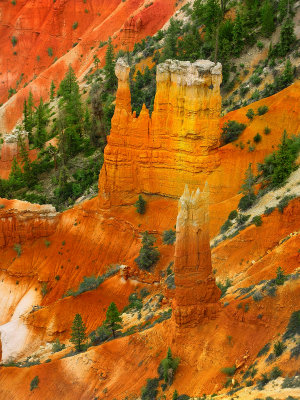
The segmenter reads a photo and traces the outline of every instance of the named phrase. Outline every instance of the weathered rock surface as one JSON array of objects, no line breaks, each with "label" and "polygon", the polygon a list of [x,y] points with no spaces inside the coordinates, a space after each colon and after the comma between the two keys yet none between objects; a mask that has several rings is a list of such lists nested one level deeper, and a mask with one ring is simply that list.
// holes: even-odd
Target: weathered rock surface
[{"label": "weathered rock surface", "polygon": [[175,261],[174,265],[176,292],[175,296],[174,309],[176,324],[180,327],[190,327],[198,324],[202,322],[206,319],[214,319],[219,308],[218,302],[221,291],[217,288],[212,271],[211,254],[209,240],[209,229],[208,224],[209,220],[208,205],[208,186],[206,185],[202,193],[198,188],[196,192],[190,193],[187,185],[179,201],[179,209],[176,226],[176,234]]},{"label": "weathered rock surface", "polygon": [[1,206],[0,211],[0,247],[10,246],[16,243],[21,243],[27,240],[30,240],[48,236],[55,232],[58,220],[58,215],[54,207],[50,205],[39,205],[21,201],[14,200],[10,201],[4,199],[0,199]]},{"label": "weathered rock surface", "polygon": [[194,188],[200,183],[199,179],[207,177],[217,166],[219,162],[216,150],[219,144],[219,121],[221,105],[220,86],[222,77],[221,72],[221,65],[205,60],[199,60],[194,63],[168,60],[157,68],[157,89],[152,117],[144,106],[138,118],[131,111],[131,99],[128,79],[129,75],[129,65],[122,59],[117,61],[116,72],[119,82],[115,113],[112,120],[112,127],[105,153],[105,163],[102,169],[99,180],[99,197],[101,205],[113,205],[125,203],[136,193],[144,192],[179,198],[186,182]]}]

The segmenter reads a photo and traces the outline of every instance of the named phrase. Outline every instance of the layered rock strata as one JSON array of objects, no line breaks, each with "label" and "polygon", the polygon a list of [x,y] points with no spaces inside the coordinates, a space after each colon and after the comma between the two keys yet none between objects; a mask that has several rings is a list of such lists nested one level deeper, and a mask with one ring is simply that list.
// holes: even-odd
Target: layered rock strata
[{"label": "layered rock strata", "polygon": [[209,230],[208,226],[209,220],[208,204],[209,200],[208,186],[206,184],[202,193],[198,188],[196,192],[191,193],[186,185],[184,192],[179,201],[179,208],[176,226],[176,235],[175,258],[174,268],[176,289],[175,293],[174,310],[175,320],[178,327],[190,327],[198,324],[207,319],[215,319],[219,306],[218,301],[221,293],[217,286],[212,272],[211,255],[209,240]]},{"label": "layered rock strata", "polygon": [[116,74],[118,78],[118,87],[115,112],[112,121],[112,126],[105,152],[105,161],[99,179],[99,198],[101,207],[128,203],[139,193],[151,193],[175,198],[179,198],[186,182],[195,190],[219,164],[219,158],[216,150],[219,145],[219,119],[221,106],[220,85],[222,77],[222,66],[207,60],[199,60],[193,63],[169,60],[162,64],[158,65],[156,78],[157,88],[154,105],[154,110],[151,117],[144,105],[138,118],[131,108],[131,98],[129,84],[129,66],[123,59],[119,59],[116,65]]},{"label": "layered rock strata", "polygon": [[55,232],[58,221],[58,215],[54,207],[50,205],[38,205],[20,201],[9,201],[0,199],[0,247],[8,246],[26,241],[48,236]]}]

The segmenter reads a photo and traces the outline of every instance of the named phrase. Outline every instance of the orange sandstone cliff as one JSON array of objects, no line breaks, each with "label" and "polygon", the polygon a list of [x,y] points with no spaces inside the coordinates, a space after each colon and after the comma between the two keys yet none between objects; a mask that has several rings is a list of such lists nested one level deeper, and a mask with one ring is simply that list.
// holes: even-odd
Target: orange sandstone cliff
[{"label": "orange sandstone cliff", "polygon": [[105,153],[105,162],[99,178],[99,195],[100,205],[105,206],[129,203],[135,193],[141,193],[158,194],[173,198],[179,198],[186,183],[194,188],[206,179],[209,174],[218,165],[218,157],[216,152],[219,142],[219,132],[218,127],[221,105],[220,87],[221,79],[221,65],[205,60],[201,60],[192,64],[188,62],[169,61],[157,67],[157,89],[152,117],[144,106],[138,118],[131,110],[131,99],[129,85],[129,66],[121,58],[116,64],[116,72],[119,82],[115,111],[112,121],[112,127]]}]

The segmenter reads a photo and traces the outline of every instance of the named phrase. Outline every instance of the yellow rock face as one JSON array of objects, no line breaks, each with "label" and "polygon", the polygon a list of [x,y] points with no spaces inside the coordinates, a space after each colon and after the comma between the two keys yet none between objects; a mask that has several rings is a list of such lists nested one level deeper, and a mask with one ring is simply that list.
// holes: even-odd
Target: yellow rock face
[{"label": "yellow rock face", "polygon": [[99,195],[101,205],[109,204],[114,205],[130,202],[130,198],[138,193],[146,193],[159,194],[165,196],[179,198],[186,183],[193,187],[204,181],[210,171],[216,168],[218,161],[216,150],[219,144],[219,120],[221,105],[220,87],[221,79],[221,65],[203,60],[193,63],[187,62],[169,61],[157,67],[157,91],[155,99],[153,115],[149,117],[149,111],[144,106],[138,118],[131,111],[131,99],[128,81],[129,73],[129,68],[123,60],[119,60],[116,66],[116,72],[119,82],[115,113],[112,120],[112,127],[105,153],[105,162],[99,180]]}]

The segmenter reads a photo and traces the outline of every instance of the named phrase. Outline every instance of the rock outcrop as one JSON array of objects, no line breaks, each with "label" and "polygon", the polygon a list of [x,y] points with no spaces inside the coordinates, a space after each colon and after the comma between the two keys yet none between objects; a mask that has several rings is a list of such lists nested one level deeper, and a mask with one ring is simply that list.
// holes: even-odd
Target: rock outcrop
[{"label": "rock outcrop", "polygon": [[21,201],[14,200],[10,201],[4,199],[0,199],[0,247],[10,246],[16,243],[21,243],[27,240],[30,240],[48,236],[54,233],[58,220],[58,215],[54,207],[50,205],[39,205]]},{"label": "rock outcrop", "polygon": [[198,324],[207,319],[215,319],[219,306],[218,302],[221,291],[217,288],[212,271],[211,254],[209,240],[209,231],[208,224],[209,220],[208,205],[208,187],[206,184],[202,193],[198,188],[196,192],[191,193],[186,185],[184,192],[179,201],[179,209],[176,226],[176,236],[175,259],[174,268],[176,289],[175,294],[174,311],[176,324],[180,327],[190,327]]},{"label": "rock outcrop", "polygon": [[119,82],[117,95],[115,112],[112,120],[112,127],[105,153],[105,162],[99,178],[99,197],[101,206],[107,206],[127,203],[132,197],[141,192],[161,195],[174,198],[179,198],[186,182],[195,190],[219,164],[216,150],[219,144],[219,121],[221,105],[220,86],[222,77],[220,65],[207,60],[199,60],[193,63],[169,60],[158,66],[156,79],[157,83],[157,90],[154,105],[154,110],[151,117],[144,105],[139,117],[131,109],[131,98],[129,86],[129,67],[124,60],[120,58],[116,65],[116,73]]}]

